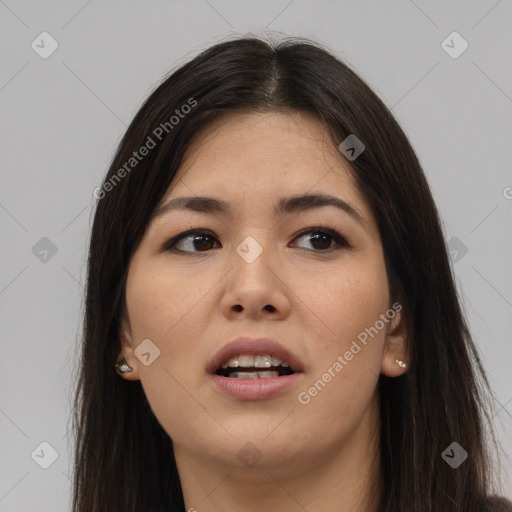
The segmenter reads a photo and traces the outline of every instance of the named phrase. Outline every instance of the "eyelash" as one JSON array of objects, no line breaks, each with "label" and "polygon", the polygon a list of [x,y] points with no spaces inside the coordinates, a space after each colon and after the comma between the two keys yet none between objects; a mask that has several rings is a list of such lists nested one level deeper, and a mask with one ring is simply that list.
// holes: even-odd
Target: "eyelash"
[{"label": "eyelash", "polygon": [[[314,252],[322,254],[329,253],[344,248],[348,248],[352,247],[348,243],[345,238],[341,236],[338,232],[332,229],[324,227],[315,227],[311,228],[308,228],[299,232],[294,239],[299,238],[308,233],[325,234],[334,240],[338,245],[338,247],[333,247],[323,250],[310,249]],[[203,252],[207,252],[209,251],[183,251],[174,247],[178,242],[188,237],[195,235],[205,235],[209,237],[216,238],[210,231],[196,229],[192,230],[189,230],[174,237],[167,241],[162,250],[176,253],[191,254],[199,254]]]}]

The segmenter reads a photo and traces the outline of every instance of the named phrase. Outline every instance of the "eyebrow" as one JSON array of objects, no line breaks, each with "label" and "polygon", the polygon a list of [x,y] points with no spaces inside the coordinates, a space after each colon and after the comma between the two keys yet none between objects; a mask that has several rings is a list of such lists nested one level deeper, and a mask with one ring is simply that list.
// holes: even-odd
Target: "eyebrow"
[{"label": "eyebrow", "polygon": [[[339,198],[330,195],[317,193],[315,194],[307,194],[297,195],[280,199],[274,209],[274,215],[278,216],[305,211],[308,211],[322,207],[331,206],[343,211],[350,215],[355,221],[365,228],[366,221],[361,214],[353,205]],[[192,196],[190,197],[181,197],[175,198],[157,208],[153,218],[159,217],[173,210],[184,210],[208,214],[228,215],[232,215],[231,207],[226,201],[212,197],[200,196]]]}]

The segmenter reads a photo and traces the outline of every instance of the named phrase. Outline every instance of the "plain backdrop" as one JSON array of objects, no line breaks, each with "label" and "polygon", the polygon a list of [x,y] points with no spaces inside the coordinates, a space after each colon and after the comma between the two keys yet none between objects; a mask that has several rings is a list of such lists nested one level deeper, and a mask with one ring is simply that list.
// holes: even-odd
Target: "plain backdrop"
[{"label": "plain backdrop", "polygon": [[[425,170],[441,215],[464,307],[496,396],[494,421],[500,437],[503,456],[512,452],[512,341],[512,166],[512,4],[511,0],[449,1],[400,0],[383,2],[362,1],[250,0],[108,1],[46,1],[0,0],[0,106],[1,110],[0,267],[1,354],[0,361],[0,512],[63,512],[70,509],[72,447],[69,416],[80,336],[86,252],[94,205],[93,190],[99,186],[123,132],[152,88],[168,73],[210,45],[235,35],[271,33],[275,36],[303,36],[323,44],[354,68],[391,109],[409,138]],[[503,494],[512,499],[512,465],[505,457],[503,465]]]}]

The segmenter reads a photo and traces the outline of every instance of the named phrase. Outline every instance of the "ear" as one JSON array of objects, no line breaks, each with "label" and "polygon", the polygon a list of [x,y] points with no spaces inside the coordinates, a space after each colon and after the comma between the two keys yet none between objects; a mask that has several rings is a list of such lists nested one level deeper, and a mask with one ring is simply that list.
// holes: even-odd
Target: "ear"
[{"label": "ear", "polygon": [[140,380],[138,365],[139,360],[134,354],[133,340],[130,326],[126,314],[123,314],[120,324],[119,333],[119,340],[121,347],[121,349],[118,355],[117,361],[124,359],[128,365],[132,368],[132,371],[123,374],[119,374],[119,376],[127,380],[133,381]]},{"label": "ear", "polygon": [[[405,373],[410,362],[409,356],[406,319],[401,306],[398,302],[392,305],[395,312],[395,317],[390,320],[386,334],[384,350],[381,368],[381,373],[389,377],[397,377]],[[406,367],[401,367],[397,362],[397,360],[401,361],[406,364]]]}]

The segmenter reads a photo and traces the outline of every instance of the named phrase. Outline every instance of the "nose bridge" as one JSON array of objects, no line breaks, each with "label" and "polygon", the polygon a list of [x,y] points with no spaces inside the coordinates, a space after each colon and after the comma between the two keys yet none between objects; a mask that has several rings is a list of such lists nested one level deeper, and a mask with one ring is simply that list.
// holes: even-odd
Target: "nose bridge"
[{"label": "nose bridge", "polygon": [[245,236],[241,242],[236,246],[235,251],[242,261],[247,265],[253,265],[258,261],[260,265],[268,259],[270,248],[270,232],[264,233],[261,229],[257,233],[253,232],[253,235],[250,234]]},{"label": "nose bridge", "polygon": [[240,292],[251,290],[266,295],[268,300],[270,300],[277,285],[274,274],[275,270],[272,270],[275,262],[275,250],[272,244],[272,238],[271,233],[260,230],[252,235],[246,235],[242,240],[235,248],[235,253],[234,266],[233,270],[236,277],[237,287]]},{"label": "nose bridge", "polygon": [[276,280],[273,272],[265,259],[261,255],[254,262],[248,263],[242,259],[236,264],[232,270],[230,282],[221,303],[224,312],[229,318],[234,318],[233,314],[240,315],[244,318],[266,318],[268,314],[272,314],[272,318],[277,319],[285,317],[288,313],[288,300]]},{"label": "nose bridge", "polygon": [[240,238],[236,241],[235,249],[239,257],[247,264],[252,265],[257,262],[263,264],[273,267],[276,262],[280,251],[277,243],[283,243],[283,239],[278,242],[279,234],[279,224],[281,220],[279,217],[274,217],[271,211],[270,202],[266,204],[254,205],[247,214],[243,211],[240,211],[240,215],[237,221],[237,234]]},{"label": "nose bridge", "polygon": [[262,224],[256,228],[244,227],[240,232],[242,237],[230,255],[231,270],[227,276],[228,284],[221,302],[224,313],[229,317],[235,313],[239,315],[242,312],[254,318],[271,313],[273,319],[283,319],[290,313],[290,301],[286,289],[286,277],[279,278],[279,269],[283,268],[278,261],[279,252],[276,247],[275,232]]}]

